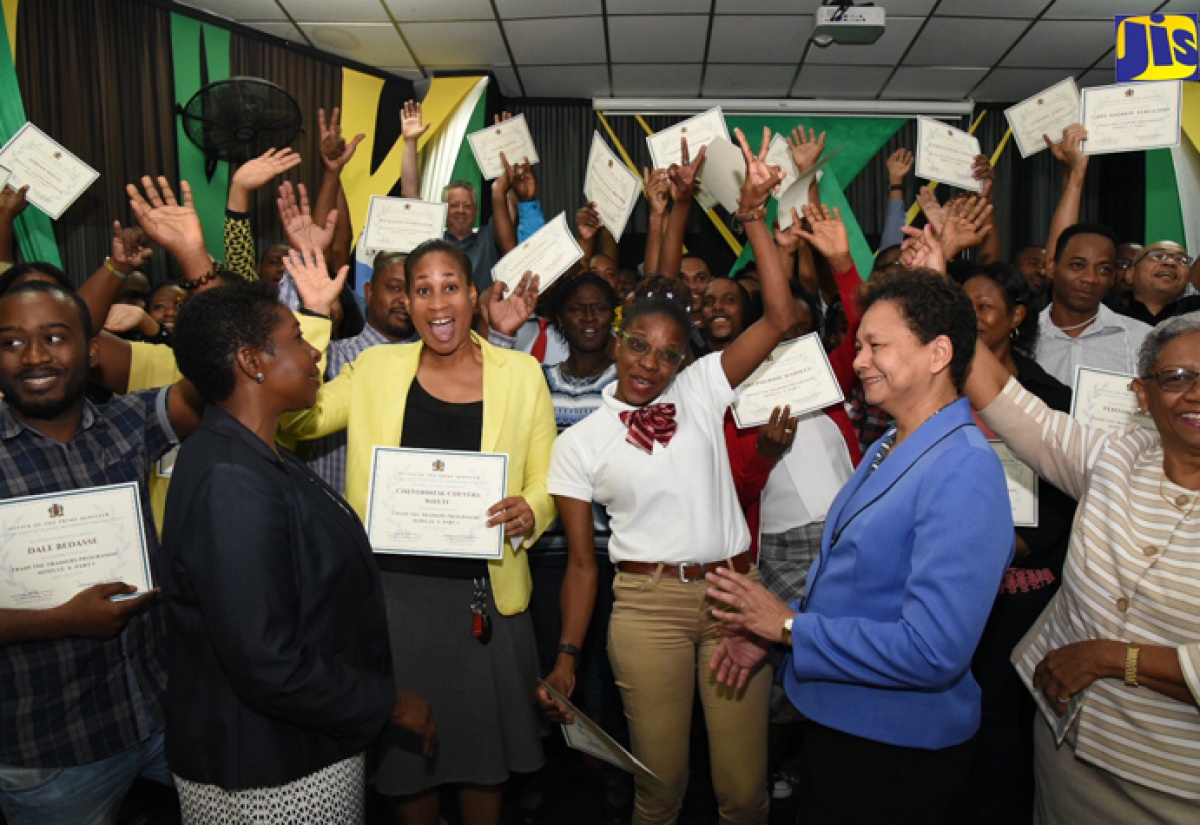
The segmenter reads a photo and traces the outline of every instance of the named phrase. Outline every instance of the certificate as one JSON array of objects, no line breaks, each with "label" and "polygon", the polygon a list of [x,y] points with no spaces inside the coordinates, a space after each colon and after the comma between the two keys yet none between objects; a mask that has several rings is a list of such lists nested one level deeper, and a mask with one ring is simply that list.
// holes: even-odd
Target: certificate
[{"label": "certificate", "polygon": [[367,533],[374,552],[388,554],[500,559],[503,553],[504,525],[487,526],[487,510],[506,496],[508,456],[504,454],[430,450],[376,446],[373,453],[371,478],[368,492]]},{"label": "certificate", "polygon": [[1043,136],[1048,136],[1054,142],[1061,140],[1064,128],[1080,122],[1080,96],[1073,77],[1069,77],[1032,97],[1005,110],[1005,115],[1023,159],[1048,148]]},{"label": "certificate", "polygon": [[740,149],[724,137],[717,137],[708,144],[708,149],[700,174],[700,185],[706,193],[729,212],[736,214],[739,198],[745,178],[745,161]]},{"label": "certificate", "polygon": [[809,194],[811,186],[814,180],[820,181],[821,174],[819,170],[810,172],[801,178],[796,186],[791,187],[781,193],[778,199],[777,220],[780,229],[785,230],[792,225],[792,208],[803,218],[801,207],[809,202]]},{"label": "certificate", "polygon": [[1180,146],[1182,84],[1179,80],[1096,87],[1083,90],[1081,123],[1087,129],[1088,139],[1081,145],[1087,155],[1139,151]]},{"label": "certificate", "polygon": [[715,107],[707,111],[647,137],[647,144],[655,169],[667,169],[673,164],[681,163],[681,138],[687,138],[690,159],[694,158],[701,147],[706,146],[719,136],[728,140],[728,132],[721,108]]},{"label": "certificate", "polygon": [[504,165],[499,154],[504,154],[510,165],[523,162],[527,159],[532,164],[540,161],[523,113],[512,118],[467,136],[474,156],[483,176],[487,180],[492,180],[504,174]]},{"label": "certificate", "polygon": [[565,213],[560,214],[507,254],[492,268],[493,280],[505,282],[510,288],[516,285],[528,270],[539,277],[539,291],[543,292],[566,271],[583,257],[583,252],[567,225]]},{"label": "certificate", "polygon": [[800,179],[799,171],[794,161],[786,139],[783,135],[777,133],[773,137],[769,146],[766,161],[769,166],[778,166],[784,173],[779,192],[780,196]]},{"label": "certificate", "polygon": [[0,502],[0,608],[43,609],[59,606],[87,588],[100,583],[123,582],[136,586],[140,593],[150,589],[151,581],[142,511],[136,481],[118,484],[21,497]]},{"label": "certificate", "polygon": [[173,470],[177,460],[180,447],[176,446],[169,451],[156,463],[155,468],[156,475],[161,478],[171,478],[173,474]]},{"label": "certificate", "polygon": [[363,238],[365,245],[374,250],[407,253],[426,240],[443,237],[447,210],[447,203],[378,196],[371,196]]},{"label": "certificate", "polygon": [[1149,415],[1139,415],[1137,398],[1130,385],[1134,376],[1080,366],[1076,370],[1070,414],[1084,426],[1102,431],[1115,431],[1138,425],[1153,431],[1153,422]]},{"label": "certificate", "polygon": [[1038,527],[1038,477],[1030,467],[1019,460],[1001,440],[989,441],[1002,463],[1006,479],[1014,526],[1019,527]]},{"label": "certificate", "polygon": [[28,183],[27,200],[56,221],[71,205],[99,177],[99,173],[71,153],[31,123],[26,123],[0,150],[0,166],[12,172],[7,184],[16,191]]},{"label": "certificate", "polygon": [[587,202],[594,202],[603,224],[613,236],[614,240],[619,242],[641,191],[642,183],[611,150],[598,133],[594,133],[587,164],[583,193]]},{"label": "certificate", "polygon": [[565,697],[543,680],[539,680],[540,685],[545,688],[553,699],[567,708],[574,718],[573,723],[561,725],[565,741],[569,747],[609,763],[646,781],[654,794],[665,794],[664,799],[678,798],[675,793],[640,761],[625,749],[596,723],[585,715]]},{"label": "certificate", "polygon": [[982,181],[972,178],[972,169],[975,159],[980,153],[980,144],[973,135],[934,119],[919,117],[918,122],[918,134],[915,167],[916,176],[953,185],[965,190],[979,192],[982,188]]},{"label": "certificate", "polygon": [[749,428],[767,423],[775,407],[789,405],[792,417],[842,402],[843,395],[817,333],[811,333],[798,339],[779,345],[739,388],[739,396],[732,408],[736,424],[740,428]]},{"label": "certificate", "polygon": [[11,177],[11,170],[0,166],[0,189],[4,188]]}]

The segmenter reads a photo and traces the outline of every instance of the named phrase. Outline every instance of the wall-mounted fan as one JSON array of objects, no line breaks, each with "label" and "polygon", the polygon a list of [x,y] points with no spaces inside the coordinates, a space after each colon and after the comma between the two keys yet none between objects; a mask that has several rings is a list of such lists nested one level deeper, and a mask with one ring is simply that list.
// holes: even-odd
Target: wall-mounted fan
[{"label": "wall-mounted fan", "polygon": [[268,81],[251,77],[234,77],[208,84],[195,93],[185,106],[176,106],[186,133],[192,142],[203,151],[207,159],[206,169],[210,177],[219,160],[242,163],[272,148],[282,148],[290,145],[302,130],[302,119],[299,105],[283,88]]}]

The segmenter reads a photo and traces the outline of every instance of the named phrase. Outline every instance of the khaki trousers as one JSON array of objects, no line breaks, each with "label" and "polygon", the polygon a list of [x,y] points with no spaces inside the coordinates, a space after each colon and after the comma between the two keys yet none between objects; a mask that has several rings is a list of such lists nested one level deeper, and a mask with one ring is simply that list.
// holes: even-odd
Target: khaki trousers
[{"label": "khaki trousers", "polygon": [[[617,572],[614,584],[614,606],[609,628],[609,655],[622,697],[635,756],[673,790],[676,798],[669,798],[638,781],[633,825],[669,825],[676,823],[688,780],[689,737],[694,697],[697,685],[705,716],[714,785],[722,824],[758,825],[767,821],[769,806],[766,788],[767,737],[771,670],[764,664],[740,693],[718,685],[709,667],[710,659],[721,639],[710,611],[717,603],[706,597],[706,581],[683,583],[676,578]],[[757,568],[750,569],[751,578],[760,579]]]}]

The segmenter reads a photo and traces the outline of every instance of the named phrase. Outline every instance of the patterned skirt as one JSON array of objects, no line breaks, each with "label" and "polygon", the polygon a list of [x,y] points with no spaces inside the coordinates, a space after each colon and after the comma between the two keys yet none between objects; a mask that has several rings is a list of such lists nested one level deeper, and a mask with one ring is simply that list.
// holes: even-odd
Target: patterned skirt
[{"label": "patterned skirt", "polygon": [[364,822],[365,755],[359,754],[283,785],[232,791],[213,785],[194,782],[175,776],[184,825],[272,825],[283,822],[293,825],[360,825]]}]

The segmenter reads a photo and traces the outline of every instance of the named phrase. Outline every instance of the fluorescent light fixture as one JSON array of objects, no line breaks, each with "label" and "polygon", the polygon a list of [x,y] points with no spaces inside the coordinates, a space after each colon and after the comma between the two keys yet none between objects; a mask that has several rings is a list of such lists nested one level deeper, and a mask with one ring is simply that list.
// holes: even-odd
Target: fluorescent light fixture
[{"label": "fluorescent light fixture", "polygon": [[780,114],[879,117],[912,117],[920,115],[937,118],[970,116],[974,108],[974,101],[850,100],[797,99],[718,99],[698,98],[678,99],[656,98],[593,98],[593,108],[606,114],[619,115],[652,115],[669,114],[692,115],[719,105],[726,114],[748,114],[765,115]]}]

